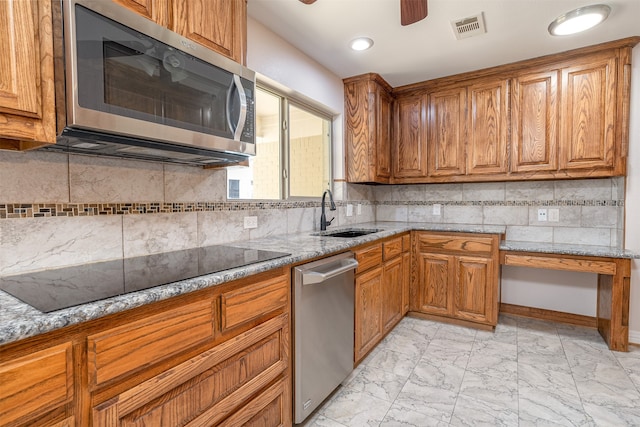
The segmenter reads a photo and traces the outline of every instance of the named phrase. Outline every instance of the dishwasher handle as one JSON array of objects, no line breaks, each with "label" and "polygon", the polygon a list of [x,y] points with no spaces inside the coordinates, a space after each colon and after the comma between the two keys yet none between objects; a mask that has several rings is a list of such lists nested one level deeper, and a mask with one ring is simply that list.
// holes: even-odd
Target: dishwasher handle
[{"label": "dishwasher handle", "polygon": [[350,258],[341,260],[338,264],[338,267],[329,271],[318,271],[310,270],[302,272],[302,285],[309,285],[321,283],[350,270],[355,269],[359,266],[358,261],[353,258]]}]

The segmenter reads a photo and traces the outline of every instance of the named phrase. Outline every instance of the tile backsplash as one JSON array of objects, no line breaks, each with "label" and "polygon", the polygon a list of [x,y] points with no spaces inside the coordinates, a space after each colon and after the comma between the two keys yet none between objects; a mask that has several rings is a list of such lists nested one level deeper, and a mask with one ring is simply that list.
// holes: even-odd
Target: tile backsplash
[{"label": "tile backsplash", "polygon": [[[403,186],[398,185],[373,187],[373,194],[376,205],[376,219],[383,220],[506,225],[506,239],[537,242],[586,244],[610,246],[622,246],[624,219],[624,178],[606,178],[602,179],[455,184],[438,184]],[[547,221],[540,221],[537,214],[540,209],[547,210]],[[558,221],[550,221],[548,214],[553,209],[558,211]],[[440,205],[440,215],[434,215],[434,205]]]},{"label": "tile backsplash", "polygon": [[[194,167],[54,153],[0,151],[0,276],[23,272],[194,247],[230,243],[235,241],[287,233],[310,232],[319,228],[320,198],[301,201],[226,201],[226,170]],[[620,246],[622,242],[624,215],[624,178],[559,181],[373,186],[335,181],[333,190],[338,210],[327,214],[329,218],[335,215],[334,226],[345,226],[376,220],[489,224],[507,226],[507,239],[539,242],[580,243]],[[559,209],[558,222],[538,221],[538,208]],[[244,229],[244,216],[258,216],[258,229]],[[434,204],[440,204],[440,215],[434,215]],[[354,214],[347,217],[348,205]]]},{"label": "tile backsplash", "polygon": [[[294,232],[310,232],[319,228],[320,212],[320,199],[297,201],[226,201],[226,169],[205,169],[194,167],[55,153],[0,151],[0,275],[10,275],[24,272],[210,245],[230,243],[236,241]],[[333,224],[340,226],[375,220],[375,207],[372,202],[370,187],[336,182],[334,192],[338,208],[337,212],[328,212],[328,217],[337,216]],[[361,205],[361,215],[346,216],[346,207],[349,203]],[[244,216],[257,216],[258,228],[244,229]]]}]

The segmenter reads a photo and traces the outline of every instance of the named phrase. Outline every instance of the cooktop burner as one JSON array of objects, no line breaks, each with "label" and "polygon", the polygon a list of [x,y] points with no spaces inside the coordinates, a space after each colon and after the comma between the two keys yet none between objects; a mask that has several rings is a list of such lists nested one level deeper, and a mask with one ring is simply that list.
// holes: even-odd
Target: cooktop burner
[{"label": "cooktop burner", "polygon": [[0,289],[45,313],[69,307],[196,277],[229,269],[291,255],[287,253],[219,245],[137,257],[41,271],[12,276],[0,277]]}]

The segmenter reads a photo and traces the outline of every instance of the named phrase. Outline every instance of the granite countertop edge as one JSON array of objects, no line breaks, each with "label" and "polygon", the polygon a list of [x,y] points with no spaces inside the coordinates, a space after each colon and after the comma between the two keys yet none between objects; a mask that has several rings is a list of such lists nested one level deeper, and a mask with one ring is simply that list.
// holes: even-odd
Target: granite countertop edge
[{"label": "granite countertop edge", "polygon": [[[48,313],[43,313],[0,290],[0,345],[6,344],[137,307],[203,289],[229,282],[276,268],[297,264],[312,259],[342,252],[363,244],[412,230],[468,232],[472,233],[505,234],[506,226],[488,226],[469,224],[420,223],[402,222],[372,222],[340,227],[328,231],[368,229],[377,229],[381,231],[364,236],[347,239],[324,236],[327,232],[306,232],[271,236],[258,239],[225,243],[226,245],[254,249],[263,249],[290,253],[291,255],[259,263],[168,284]],[[620,249],[581,245],[553,245],[541,243],[501,241],[500,250],[556,253],[589,256],[599,256],[621,258],[640,258],[638,254]]]}]

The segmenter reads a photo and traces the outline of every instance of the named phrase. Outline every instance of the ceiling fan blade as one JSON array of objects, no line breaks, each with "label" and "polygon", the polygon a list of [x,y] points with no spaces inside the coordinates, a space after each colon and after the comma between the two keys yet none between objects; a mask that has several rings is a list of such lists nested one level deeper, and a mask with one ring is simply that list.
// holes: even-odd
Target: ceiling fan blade
[{"label": "ceiling fan blade", "polygon": [[317,0],[299,0],[303,3],[308,5],[312,4]]},{"label": "ceiling fan blade", "polygon": [[419,21],[423,19],[427,16],[428,12],[427,4],[427,0],[400,0],[401,18],[401,25],[404,26],[410,25]]}]

